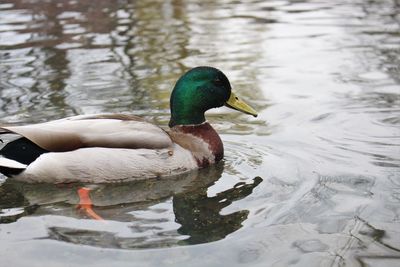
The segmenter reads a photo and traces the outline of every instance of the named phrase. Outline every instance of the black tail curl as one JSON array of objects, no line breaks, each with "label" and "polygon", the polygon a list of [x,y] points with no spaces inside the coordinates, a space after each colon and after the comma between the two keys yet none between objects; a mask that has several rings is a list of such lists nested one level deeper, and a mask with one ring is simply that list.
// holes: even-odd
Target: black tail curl
[{"label": "black tail curl", "polygon": [[[15,139],[7,143],[6,139],[1,137],[4,133],[0,135],[0,141],[1,145],[5,145],[0,149],[0,156],[9,159],[14,160],[23,164],[28,165],[37,159],[41,155],[48,152],[48,151],[40,147],[31,141],[24,137],[20,136],[16,138],[11,138]],[[15,175],[23,171],[23,169],[17,169],[1,166],[0,167],[0,173],[5,174],[3,175],[10,176]],[[5,133],[9,135],[11,133]]]}]

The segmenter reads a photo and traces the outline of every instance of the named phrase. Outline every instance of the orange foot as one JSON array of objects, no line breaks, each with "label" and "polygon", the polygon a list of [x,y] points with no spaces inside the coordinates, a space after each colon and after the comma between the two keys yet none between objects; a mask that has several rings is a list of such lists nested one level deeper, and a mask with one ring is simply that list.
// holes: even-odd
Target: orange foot
[{"label": "orange foot", "polygon": [[89,195],[90,191],[90,189],[88,188],[82,187],[77,190],[79,198],[79,203],[76,208],[82,211],[91,218],[97,220],[105,220],[95,212],[92,207],[93,205]]}]

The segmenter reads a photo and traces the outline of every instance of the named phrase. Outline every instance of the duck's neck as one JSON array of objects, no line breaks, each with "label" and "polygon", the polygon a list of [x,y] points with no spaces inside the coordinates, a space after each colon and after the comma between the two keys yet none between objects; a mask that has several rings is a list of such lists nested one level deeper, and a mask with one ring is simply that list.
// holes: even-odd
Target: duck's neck
[{"label": "duck's neck", "polygon": [[210,164],[215,163],[219,161],[223,158],[224,152],[223,144],[218,134],[209,123],[205,122],[204,123],[195,125],[178,125],[173,127],[172,131],[177,133],[181,133],[185,135],[190,137],[190,139],[185,140],[185,138],[181,137],[174,138],[176,143],[190,150],[196,159],[198,163],[199,167],[204,167]]},{"label": "duck's neck", "polygon": [[201,125],[205,122],[205,118],[204,111],[200,111],[196,109],[188,109],[192,107],[188,106],[182,106],[171,111],[171,116],[169,124],[169,127],[181,126],[186,125]]}]

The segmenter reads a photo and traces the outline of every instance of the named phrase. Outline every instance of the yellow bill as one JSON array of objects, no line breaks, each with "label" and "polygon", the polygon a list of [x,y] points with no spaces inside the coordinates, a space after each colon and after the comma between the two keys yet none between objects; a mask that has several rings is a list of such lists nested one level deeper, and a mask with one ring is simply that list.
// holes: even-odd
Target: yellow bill
[{"label": "yellow bill", "polygon": [[243,101],[238,98],[232,91],[230,97],[228,100],[225,104],[225,106],[229,107],[236,110],[240,111],[244,113],[252,115],[255,117],[258,115],[256,111],[251,107]]}]

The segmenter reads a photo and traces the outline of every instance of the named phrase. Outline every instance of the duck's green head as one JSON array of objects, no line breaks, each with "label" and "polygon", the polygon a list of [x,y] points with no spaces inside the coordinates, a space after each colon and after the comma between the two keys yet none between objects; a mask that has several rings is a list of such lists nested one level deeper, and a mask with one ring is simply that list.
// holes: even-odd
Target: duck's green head
[{"label": "duck's green head", "polygon": [[204,114],[208,109],[220,107],[224,105],[251,115],[257,116],[256,111],[237,97],[231,90],[231,86],[226,76],[218,69],[210,67],[196,67],[185,73],[177,82],[172,92],[170,101],[171,117],[169,124],[170,128],[176,125],[193,125],[205,122],[205,118]]}]

